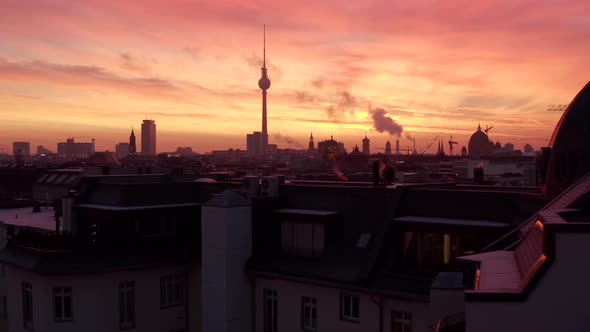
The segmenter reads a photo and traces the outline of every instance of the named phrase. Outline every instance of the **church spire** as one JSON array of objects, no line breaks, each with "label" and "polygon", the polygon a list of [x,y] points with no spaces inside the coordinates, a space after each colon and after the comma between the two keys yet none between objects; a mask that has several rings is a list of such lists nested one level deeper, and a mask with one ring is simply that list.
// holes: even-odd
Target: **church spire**
[{"label": "church spire", "polygon": [[129,155],[136,155],[136,137],[135,137],[133,125],[132,126],[132,130],[129,139],[129,152],[128,150]]}]

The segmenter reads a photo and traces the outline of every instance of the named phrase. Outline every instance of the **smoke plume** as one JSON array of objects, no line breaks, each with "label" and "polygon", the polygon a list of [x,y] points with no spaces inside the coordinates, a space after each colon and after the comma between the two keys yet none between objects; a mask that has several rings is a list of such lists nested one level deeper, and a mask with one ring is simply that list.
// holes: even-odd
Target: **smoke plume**
[{"label": "smoke plume", "polygon": [[406,137],[406,139],[414,141],[413,140],[415,139],[409,134],[407,134]]},{"label": "smoke plume", "polygon": [[[282,70],[267,58],[266,61],[266,65],[269,72],[268,74],[271,79],[278,80],[282,78],[283,74]],[[252,53],[248,56],[244,56],[243,59],[250,67],[258,69],[262,66],[263,60],[261,56],[255,53]]]},{"label": "smoke plume", "polygon": [[280,142],[288,144],[290,146],[297,148],[303,148],[303,145],[302,145],[297,141],[293,138],[287,135],[283,135],[279,133],[275,133],[274,135],[273,133],[273,139]]},{"label": "smoke plume", "polygon": [[326,112],[329,118],[335,122],[340,123],[342,119],[347,113],[353,115],[354,113],[354,109],[357,105],[357,98],[348,91],[341,91],[339,94],[340,99],[337,105],[331,105],[326,108]]},{"label": "smoke plume", "polygon": [[295,93],[295,97],[298,102],[303,103],[308,102],[312,102],[316,101],[317,97],[308,91],[304,90],[296,90]]},{"label": "smoke plume", "polygon": [[369,113],[370,113],[373,121],[373,125],[374,129],[381,133],[387,132],[391,135],[397,135],[398,137],[402,134],[403,130],[403,126],[390,117],[385,109],[381,108],[377,108],[373,109],[369,109]]}]

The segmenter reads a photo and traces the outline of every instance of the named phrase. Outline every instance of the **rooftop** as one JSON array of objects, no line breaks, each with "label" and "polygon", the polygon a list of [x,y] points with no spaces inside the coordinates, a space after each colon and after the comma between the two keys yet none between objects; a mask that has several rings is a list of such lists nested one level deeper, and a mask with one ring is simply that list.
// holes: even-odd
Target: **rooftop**
[{"label": "rooftop", "polygon": [[51,208],[42,207],[40,212],[33,212],[33,208],[31,206],[27,207],[4,209],[0,209],[0,222],[11,225],[36,228],[47,230],[55,230],[55,223],[54,219],[55,211]]},{"label": "rooftop", "polygon": [[503,222],[483,220],[466,219],[448,218],[421,217],[419,216],[404,216],[394,219],[395,222],[400,222],[414,224],[427,224],[434,225],[457,226],[475,227],[496,228],[503,228],[511,225]]}]

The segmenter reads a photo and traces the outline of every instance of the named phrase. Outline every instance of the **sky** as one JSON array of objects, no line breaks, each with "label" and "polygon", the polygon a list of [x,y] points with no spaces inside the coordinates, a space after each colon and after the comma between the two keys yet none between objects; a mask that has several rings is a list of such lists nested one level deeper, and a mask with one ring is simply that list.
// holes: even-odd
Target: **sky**
[{"label": "sky", "polygon": [[[414,137],[419,153],[437,139],[458,141],[461,148],[478,126],[494,126],[489,132],[492,141],[511,142],[520,150],[526,142],[537,148],[546,145],[561,114],[546,111],[548,104],[568,104],[590,78],[590,9],[585,0],[521,0],[501,1],[443,0],[391,0],[387,1],[297,0],[265,1],[244,0],[192,1],[183,0],[145,1],[104,0],[56,1],[0,0],[0,152],[12,152],[12,141],[27,141],[56,151],[56,143],[72,136],[81,142],[96,138],[97,150],[113,150],[117,142],[127,142],[132,125],[139,137],[140,122],[147,117],[157,121],[157,152],[173,151],[180,146],[189,146],[198,152],[231,148],[246,149],[246,134],[261,129],[261,92],[257,85],[262,63],[262,25],[266,24],[267,68],[272,85],[268,91],[268,123],[270,142],[285,148],[306,148],[311,131],[316,142],[330,137],[343,142],[349,151],[366,135],[371,139],[372,152],[380,152],[386,141],[399,139],[402,147],[411,146]],[[436,152],[436,142],[427,152]]]}]

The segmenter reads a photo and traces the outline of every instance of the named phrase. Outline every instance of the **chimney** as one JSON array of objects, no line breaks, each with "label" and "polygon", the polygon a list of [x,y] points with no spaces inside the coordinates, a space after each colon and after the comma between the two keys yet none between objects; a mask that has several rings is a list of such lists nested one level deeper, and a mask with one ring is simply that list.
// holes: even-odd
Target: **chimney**
[{"label": "chimney", "polygon": [[483,184],[484,182],[484,169],[480,167],[476,167],[475,169],[474,167],[474,183],[477,184]]},{"label": "chimney", "polygon": [[236,193],[226,190],[204,204],[201,211],[201,239],[202,243],[201,284],[202,303],[207,304],[202,306],[202,326],[199,330],[205,332],[222,332],[239,331],[250,332],[252,324],[250,306],[252,302],[252,285],[244,271],[244,267],[252,252],[252,229],[251,220],[252,210],[249,202]]},{"label": "chimney", "polygon": [[374,161],[373,164],[373,185],[376,186],[380,184],[380,183],[379,161]]}]

